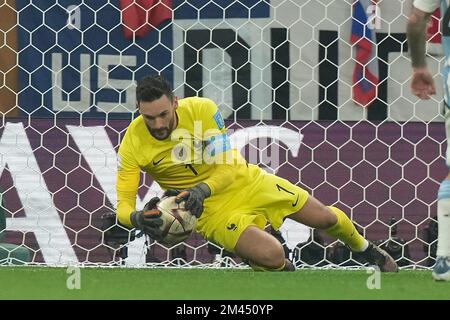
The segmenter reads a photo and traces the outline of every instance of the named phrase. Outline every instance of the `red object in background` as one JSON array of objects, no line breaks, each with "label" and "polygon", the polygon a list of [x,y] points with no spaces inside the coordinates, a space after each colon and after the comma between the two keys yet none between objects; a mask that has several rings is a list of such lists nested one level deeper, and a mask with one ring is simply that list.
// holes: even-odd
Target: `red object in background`
[{"label": "red object in background", "polygon": [[378,91],[379,77],[376,37],[376,31],[373,18],[376,18],[378,0],[369,0],[365,1],[359,0],[354,0],[352,7],[352,25],[350,42],[353,46],[353,55],[355,62],[352,79],[353,83],[352,89],[353,101],[363,107],[369,107],[374,102],[377,97]]},{"label": "red object in background", "polygon": [[172,19],[172,0],[120,0],[120,5],[122,12],[122,21],[125,38],[132,39],[134,34],[137,37],[143,37],[149,32],[155,29],[163,22],[169,19]]},{"label": "red object in background", "polygon": [[441,15],[440,14],[440,10],[439,8],[435,10],[430,18],[430,20],[427,31],[428,41],[432,43],[441,43],[442,35],[441,37],[440,23],[440,19]]}]

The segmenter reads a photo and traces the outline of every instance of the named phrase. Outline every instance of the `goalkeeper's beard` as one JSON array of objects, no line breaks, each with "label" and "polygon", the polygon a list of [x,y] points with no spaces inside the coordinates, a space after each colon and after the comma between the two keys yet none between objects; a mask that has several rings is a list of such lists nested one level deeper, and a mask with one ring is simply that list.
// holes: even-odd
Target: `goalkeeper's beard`
[{"label": "goalkeeper's beard", "polygon": [[171,133],[170,129],[166,127],[167,128],[155,129],[150,129],[150,132],[153,137],[158,140],[163,140],[167,139],[170,135]]},{"label": "goalkeeper's beard", "polygon": [[171,134],[173,131],[175,120],[175,114],[174,116],[169,123],[169,125],[168,127],[158,128],[159,129],[149,128],[149,130],[150,132],[153,137],[158,140],[164,140],[168,138]]}]

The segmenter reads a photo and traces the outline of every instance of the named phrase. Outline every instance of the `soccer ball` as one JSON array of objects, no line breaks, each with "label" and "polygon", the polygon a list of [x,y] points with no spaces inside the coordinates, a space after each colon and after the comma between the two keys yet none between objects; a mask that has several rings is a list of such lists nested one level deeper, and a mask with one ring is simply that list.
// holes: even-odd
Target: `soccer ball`
[{"label": "soccer ball", "polygon": [[162,238],[159,242],[164,245],[169,246],[175,245],[187,239],[195,229],[197,218],[184,208],[184,202],[178,203],[180,204],[175,203],[175,196],[163,198],[157,205],[157,209],[161,211],[161,218],[164,222],[160,228],[162,231]]}]

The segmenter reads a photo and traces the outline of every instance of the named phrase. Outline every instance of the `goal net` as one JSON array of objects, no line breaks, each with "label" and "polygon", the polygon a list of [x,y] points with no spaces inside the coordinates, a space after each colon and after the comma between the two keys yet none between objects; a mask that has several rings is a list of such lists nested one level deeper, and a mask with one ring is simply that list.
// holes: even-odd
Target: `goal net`
[{"label": "goal net", "polygon": [[[366,238],[382,245],[404,266],[428,268],[433,264],[436,252],[436,198],[440,182],[445,176],[445,130],[443,125],[440,70],[444,59],[440,50],[439,12],[435,13],[429,27],[428,64],[436,76],[438,94],[429,101],[419,101],[409,92],[411,70],[405,32],[412,1],[294,0],[233,0],[91,1],[71,0],[39,1],[5,0],[0,2],[0,107],[3,115],[0,133],[0,264],[18,263],[58,265],[75,264],[172,265],[203,267],[214,266],[231,267],[242,266],[241,261],[195,233],[181,245],[169,248],[116,226],[106,228],[104,215],[113,212],[116,202],[117,149],[129,123],[136,116],[135,93],[136,80],[150,73],[161,73],[172,82],[177,97],[197,95],[211,98],[218,104],[227,124],[232,142],[248,160],[304,188],[321,201],[345,210]],[[359,266],[363,263],[340,243],[319,232],[292,221],[286,221],[279,231],[266,228],[283,243],[286,254],[298,267]],[[137,204],[140,209],[152,197],[163,192],[149,176],[142,175]]]}]

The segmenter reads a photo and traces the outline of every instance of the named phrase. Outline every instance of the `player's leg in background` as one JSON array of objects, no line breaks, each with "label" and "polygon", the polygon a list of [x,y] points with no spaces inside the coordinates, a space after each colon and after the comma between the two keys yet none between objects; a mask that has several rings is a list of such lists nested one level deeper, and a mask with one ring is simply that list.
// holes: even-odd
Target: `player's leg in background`
[{"label": "player's leg in background", "polygon": [[328,207],[323,204],[312,196],[309,196],[307,201],[299,211],[286,217],[311,227],[324,230],[327,234],[344,242],[353,252],[361,252],[369,263],[377,265],[383,272],[394,272],[398,271],[398,267],[393,258],[384,251],[368,241],[357,231],[353,223],[343,211],[335,207]]},{"label": "player's leg in background", "polygon": [[347,216],[344,212],[334,207],[328,207],[312,196],[309,196],[308,199],[301,209],[301,210],[287,217],[289,218],[313,228],[324,230],[329,235],[342,241],[351,248],[350,249],[356,252],[361,252],[366,250],[369,244],[357,231],[351,220]]},{"label": "player's leg in background", "polygon": [[450,281],[450,172],[445,180],[441,184],[438,193],[438,203],[437,207],[438,213],[437,212],[438,226],[437,259],[432,274],[434,279]]},{"label": "player's leg in background", "polygon": [[295,269],[292,263],[285,259],[285,251],[279,240],[269,233],[264,230],[267,223],[267,219],[262,213],[254,213],[254,203],[248,200],[249,206],[239,204],[236,209],[226,196],[220,195],[215,195],[217,202],[228,203],[228,208],[220,208],[215,212],[211,211],[203,213],[197,224],[197,231],[203,235],[207,240],[238,256],[245,261],[256,271],[292,271]]},{"label": "player's leg in background", "polygon": [[243,259],[248,261],[251,267],[256,271],[293,271],[294,269],[292,263],[285,258],[284,250],[280,242],[275,237],[254,225],[250,225],[242,232],[234,249],[234,252]]},{"label": "player's leg in background", "polygon": [[[438,226],[437,259],[432,275],[434,279],[450,281],[450,171],[445,180],[442,181],[438,192],[437,216]],[[447,140],[446,164],[450,168],[450,108],[445,103],[445,120]]]}]

